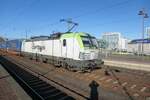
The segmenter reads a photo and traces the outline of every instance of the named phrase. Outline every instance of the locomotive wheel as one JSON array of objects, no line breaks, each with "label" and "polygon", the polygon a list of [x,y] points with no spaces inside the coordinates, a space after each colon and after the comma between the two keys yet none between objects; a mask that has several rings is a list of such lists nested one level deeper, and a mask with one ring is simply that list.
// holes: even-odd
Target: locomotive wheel
[{"label": "locomotive wheel", "polygon": [[43,59],[41,58],[39,58],[39,62],[43,62]]},{"label": "locomotive wheel", "polygon": [[67,70],[71,71],[69,70],[71,70],[69,65],[68,67],[67,65]]},{"label": "locomotive wheel", "polygon": [[67,70],[72,71],[73,71],[72,67],[68,65],[67,68]]},{"label": "locomotive wheel", "polygon": [[28,59],[33,60],[33,58],[31,57]]},{"label": "locomotive wheel", "polygon": [[91,73],[92,71],[93,70],[89,69],[85,72]]},{"label": "locomotive wheel", "polygon": [[67,63],[63,63],[63,68],[67,69],[68,64]]},{"label": "locomotive wheel", "polygon": [[86,72],[85,71],[82,66],[80,69],[81,74],[82,73]]}]

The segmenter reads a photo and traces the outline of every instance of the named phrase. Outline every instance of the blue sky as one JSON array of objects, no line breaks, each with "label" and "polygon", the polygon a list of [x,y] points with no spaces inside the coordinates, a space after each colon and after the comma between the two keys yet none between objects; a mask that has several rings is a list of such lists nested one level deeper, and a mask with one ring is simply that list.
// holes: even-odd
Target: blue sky
[{"label": "blue sky", "polygon": [[[13,39],[16,38],[25,38],[26,31],[28,33],[28,37],[38,35],[48,35],[52,33],[52,31],[57,31],[64,32],[68,29],[66,23],[60,23],[59,20],[63,18],[65,19],[70,18],[80,24],[74,30],[74,31],[81,32],[87,32],[97,37],[99,39],[103,32],[120,32],[122,33],[124,37],[131,39],[140,38],[141,36],[141,26],[142,20],[141,16],[137,15],[139,10],[143,8],[145,8],[146,12],[150,15],[150,0],[0,0],[0,35],[3,36]],[[150,25],[150,18],[145,21],[145,27]]]}]

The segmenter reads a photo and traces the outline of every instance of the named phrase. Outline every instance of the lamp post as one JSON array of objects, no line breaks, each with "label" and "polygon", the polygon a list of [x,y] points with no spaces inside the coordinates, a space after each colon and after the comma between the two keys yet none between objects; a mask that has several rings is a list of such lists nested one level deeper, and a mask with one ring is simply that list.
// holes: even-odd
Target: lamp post
[{"label": "lamp post", "polygon": [[138,15],[142,16],[142,37],[141,50],[142,55],[143,53],[143,48],[144,36],[144,22],[147,17],[148,19],[148,14],[146,13],[144,9],[143,9],[139,11]]}]

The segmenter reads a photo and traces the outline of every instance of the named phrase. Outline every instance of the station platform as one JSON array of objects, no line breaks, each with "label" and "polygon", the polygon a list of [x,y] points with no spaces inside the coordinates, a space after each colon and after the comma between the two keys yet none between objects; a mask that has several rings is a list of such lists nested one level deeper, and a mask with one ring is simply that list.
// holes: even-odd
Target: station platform
[{"label": "station platform", "polygon": [[131,69],[145,71],[149,71],[150,73],[150,61],[148,62],[138,61],[134,61],[119,59],[121,60],[113,59],[103,59],[105,65],[113,66],[123,68]]},{"label": "station platform", "polygon": [[0,100],[32,100],[24,90],[19,85],[9,74],[2,66],[0,63]]}]

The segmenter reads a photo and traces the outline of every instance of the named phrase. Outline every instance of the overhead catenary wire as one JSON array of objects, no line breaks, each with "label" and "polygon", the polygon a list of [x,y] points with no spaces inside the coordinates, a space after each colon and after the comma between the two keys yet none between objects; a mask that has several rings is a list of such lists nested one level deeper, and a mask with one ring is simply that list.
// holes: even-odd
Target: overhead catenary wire
[{"label": "overhead catenary wire", "polygon": [[[107,23],[95,24],[95,25],[93,25],[94,28],[101,26],[102,27],[106,25],[110,25],[111,24],[125,23],[130,21],[130,22],[132,21],[132,22],[136,22],[134,21],[134,18],[132,18],[129,20],[129,18],[123,21],[122,21],[122,19],[119,20],[113,20]],[[131,21],[130,20],[131,20]]]},{"label": "overhead catenary wire", "polygon": [[[27,11],[25,10],[28,9],[37,3],[38,3],[39,0],[34,0],[34,1],[29,4],[29,5],[22,8],[22,10],[20,10],[16,16],[13,16],[13,18],[20,16],[21,15],[25,12],[23,11]],[[88,12],[89,13],[84,13],[81,15],[73,17],[74,18],[78,18],[82,16],[83,15],[85,15],[97,12],[98,11],[103,10],[103,8],[101,8],[96,10],[95,10],[90,13]],[[110,5],[111,7],[114,6],[118,5],[119,4],[125,3],[126,1],[125,2],[121,2],[116,4]],[[55,23],[51,23],[50,25],[53,25],[59,22],[53,22]],[[11,20],[13,21],[14,19]],[[126,0],[128,1],[130,0]],[[104,8],[106,8],[105,6]]]},{"label": "overhead catenary wire", "polygon": [[[75,19],[83,17],[89,15],[97,13],[103,11],[110,9],[114,7],[120,6],[125,4],[129,2],[131,0],[127,0],[117,3],[105,6],[106,7],[99,8],[95,10],[88,12],[86,12],[80,15],[72,17],[72,19]],[[24,11],[29,8],[34,4],[38,3],[38,0],[34,0],[30,5],[26,7],[22,10],[20,11],[18,15],[21,16],[19,15],[23,14]],[[60,24],[59,21],[55,21],[57,22],[54,22],[48,25],[49,26],[54,26]],[[17,16],[16,15],[16,17],[17,17]]]},{"label": "overhead catenary wire", "polygon": [[[18,12],[19,13],[15,15],[17,16],[14,16],[10,17],[10,18],[7,23],[7,25],[11,26],[13,21],[15,21],[15,20],[17,17],[22,15],[25,11],[31,7],[34,7],[32,6],[36,4],[37,3],[39,3],[37,2],[41,0],[34,0],[26,6],[21,7],[21,10],[20,8],[16,8],[19,9]],[[4,25],[0,27],[3,29],[5,28],[5,29],[10,27],[7,27],[9,26]],[[13,28],[14,28],[14,27],[13,26]],[[25,33],[26,35],[26,32]]]},{"label": "overhead catenary wire", "polygon": [[[99,8],[95,10],[88,12],[86,12],[80,15],[73,17],[71,18],[73,19],[77,19],[81,18],[85,16],[96,14],[96,13],[104,11],[111,9],[115,7],[121,6],[125,4],[129,3],[130,0],[124,0],[126,1],[119,2],[114,4],[108,5],[105,7]],[[114,20],[113,22],[115,22]],[[109,22],[108,24],[110,24]],[[95,24],[94,26],[96,26]],[[133,1],[134,0],[132,0],[132,1]],[[105,12],[105,13],[106,13],[107,12]],[[118,20],[117,21],[118,23]],[[119,20],[119,22],[120,22],[120,21]]]},{"label": "overhead catenary wire", "polygon": [[[77,19],[81,18],[85,16],[96,14],[103,11],[104,13],[108,13],[109,15],[109,13],[105,11],[111,9],[112,9],[112,8],[120,6],[125,5],[128,3],[132,2],[135,0],[130,1],[132,0],[126,0],[121,2],[120,2],[110,5],[109,5],[105,7],[101,8],[88,12],[82,14],[78,16],[72,17],[72,19]],[[96,27],[100,26],[100,25],[104,26],[105,25],[109,25],[113,23],[116,23],[114,24],[119,23],[124,23],[124,20],[116,20],[106,23],[91,25],[91,26],[95,28]],[[129,19],[128,18],[128,20],[129,20]]]},{"label": "overhead catenary wire", "polygon": [[[115,7],[117,7],[123,5],[127,3],[129,3],[130,0],[126,0],[124,1],[123,1],[115,3],[108,5],[104,6],[106,7],[99,8],[95,10],[88,12],[86,12],[80,15],[72,17],[72,19],[76,19],[81,18],[88,15],[92,15],[100,12],[105,11],[109,9],[111,9]],[[21,10],[20,11],[18,14],[17,16],[16,14],[16,18],[19,14],[19,16],[23,14],[26,9],[28,9],[33,5],[39,2],[37,1],[39,0],[34,0],[33,2],[28,5],[30,6],[25,7]],[[54,22],[48,25],[49,29],[50,28],[59,24],[61,23],[59,21],[55,21],[57,22]],[[106,11],[105,13],[107,13]]]},{"label": "overhead catenary wire", "polygon": [[[77,16],[73,17],[70,18],[72,19],[77,19],[88,15],[92,15],[96,13],[110,9],[114,7],[120,6],[125,4],[129,3],[130,0],[126,0],[124,1],[110,5],[105,7],[94,10],[90,12],[87,12]],[[55,24],[51,24],[53,25],[57,25],[59,23]]]},{"label": "overhead catenary wire", "polygon": [[123,5],[127,3],[130,3],[128,2],[132,0],[126,0],[118,3],[117,3],[109,5],[105,7],[99,8],[95,10],[88,12],[86,12],[80,15],[73,17],[71,18],[76,19],[77,19],[85,16],[93,14],[106,10],[111,9],[115,7]]},{"label": "overhead catenary wire", "polygon": [[9,21],[8,19],[8,24],[10,24],[13,20],[14,22],[17,17],[22,15],[25,11],[31,7],[34,7],[32,6],[36,4],[37,3],[39,3],[37,2],[41,0],[34,0],[26,6],[21,7],[21,10],[20,8],[16,8],[19,9],[17,14],[14,16],[10,17]]}]

